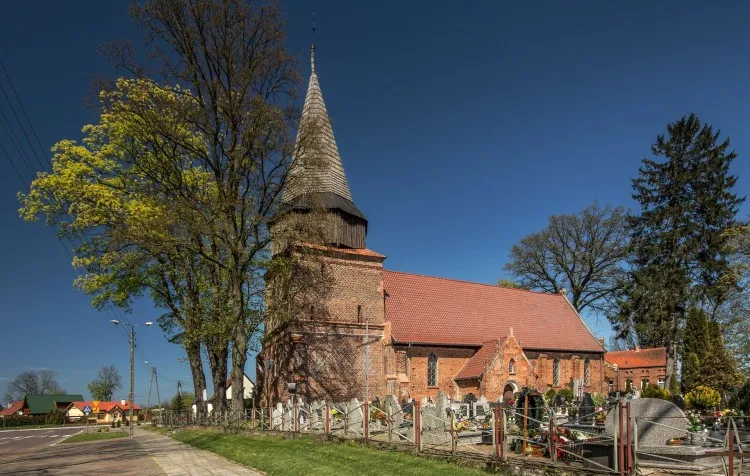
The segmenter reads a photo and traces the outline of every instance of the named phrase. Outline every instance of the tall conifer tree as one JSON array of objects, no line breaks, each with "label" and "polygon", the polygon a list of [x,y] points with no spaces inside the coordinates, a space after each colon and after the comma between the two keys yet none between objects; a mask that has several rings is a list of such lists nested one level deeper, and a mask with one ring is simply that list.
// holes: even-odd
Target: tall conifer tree
[{"label": "tall conifer tree", "polygon": [[632,252],[631,280],[621,301],[620,312],[611,319],[616,329],[622,335],[634,333],[642,346],[667,346],[667,378],[676,373],[679,330],[684,323],[688,309],[696,304],[702,307],[720,303],[737,283],[728,261],[727,230],[735,227],[738,207],[745,199],[732,192],[737,179],[728,172],[737,154],[729,149],[729,139],[720,140],[720,133],[692,114],[666,126],[668,133],[659,135],[651,149],[653,158],[643,158],[638,177],[633,180],[634,198],[640,205],[640,214],[629,216]]}]

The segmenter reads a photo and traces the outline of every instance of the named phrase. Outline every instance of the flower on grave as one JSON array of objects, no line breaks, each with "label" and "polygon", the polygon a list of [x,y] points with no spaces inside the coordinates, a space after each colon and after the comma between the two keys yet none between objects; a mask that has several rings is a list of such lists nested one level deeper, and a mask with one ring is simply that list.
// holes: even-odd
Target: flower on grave
[{"label": "flower on grave", "polygon": [[694,415],[689,418],[688,427],[688,431],[692,433],[696,433],[702,431],[704,427],[703,424],[702,420],[697,416]]}]

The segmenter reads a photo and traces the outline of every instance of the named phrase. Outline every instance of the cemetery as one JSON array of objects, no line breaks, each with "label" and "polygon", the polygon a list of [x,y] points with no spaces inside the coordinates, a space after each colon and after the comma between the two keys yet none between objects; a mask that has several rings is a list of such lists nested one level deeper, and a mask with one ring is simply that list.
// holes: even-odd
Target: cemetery
[{"label": "cemetery", "polygon": [[212,421],[196,421],[193,414],[166,414],[159,424],[172,426],[208,424],[255,432],[322,435],[335,439],[352,439],[367,443],[381,443],[429,454],[451,455],[524,468],[528,466],[554,468],[574,474],[585,474],[604,471],[608,474],[632,474],[636,471],[658,474],[662,471],[680,474],[731,474],[729,460],[741,464],[740,456],[744,446],[750,443],[750,431],[745,429],[745,417],[739,412],[702,408],[691,391],[684,400],[679,394],[669,399],[640,397],[640,392],[602,396],[563,390],[543,393],[524,387],[509,400],[493,401],[471,395],[461,401],[454,401],[441,391],[437,398],[399,402],[393,395],[363,403],[355,398],[347,402],[313,401],[308,403],[297,397],[269,408],[248,409],[241,418],[216,418]]}]

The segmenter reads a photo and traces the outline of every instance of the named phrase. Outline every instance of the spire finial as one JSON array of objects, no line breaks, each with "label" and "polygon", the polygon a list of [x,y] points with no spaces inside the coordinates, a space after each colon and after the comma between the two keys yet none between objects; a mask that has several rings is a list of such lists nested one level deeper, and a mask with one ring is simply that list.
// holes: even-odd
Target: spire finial
[{"label": "spire finial", "polygon": [[315,57],[314,59],[315,51],[315,33],[316,29],[315,20],[315,12],[313,12],[312,21],[312,33],[311,56],[311,73],[315,75]]}]

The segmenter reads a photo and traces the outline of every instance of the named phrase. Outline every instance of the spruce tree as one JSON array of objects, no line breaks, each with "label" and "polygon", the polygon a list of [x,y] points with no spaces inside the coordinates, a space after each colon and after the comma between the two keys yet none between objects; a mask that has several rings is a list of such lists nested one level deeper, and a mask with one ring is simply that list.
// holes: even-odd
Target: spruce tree
[{"label": "spruce tree", "polygon": [[666,126],[668,134],[659,134],[651,150],[653,158],[643,158],[638,177],[633,180],[634,198],[640,205],[640,213],[629,217],[628,226],[630,232],[632,257],[630,280],[621,299],[619,312],[610,319],[621,336],[634,333],[641,346],[667,346],[667,377],[671,380],[676,370],[679,332],[692,305],[707,306],[720,304],[737,284],[728,261],[727,231],[736,227],[736,216],[739,205],[745,200],[733,192],[737,177],[729,174],[729,169],[737,154],[729,149],[729,139],[719,140],[720,133],[707,124],[702,124],[696,115],[692,114]]}]

